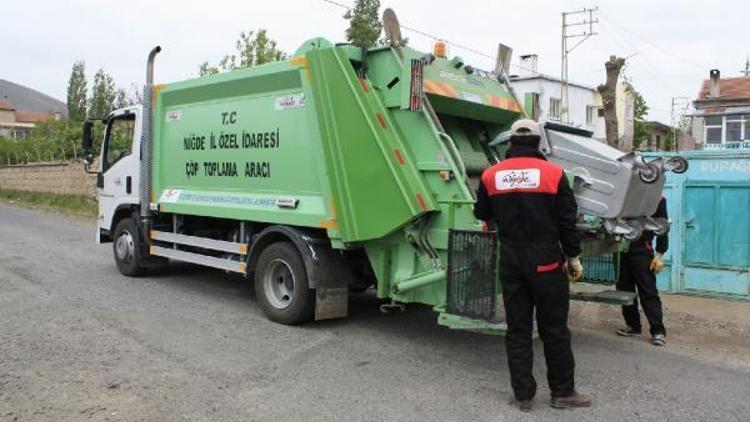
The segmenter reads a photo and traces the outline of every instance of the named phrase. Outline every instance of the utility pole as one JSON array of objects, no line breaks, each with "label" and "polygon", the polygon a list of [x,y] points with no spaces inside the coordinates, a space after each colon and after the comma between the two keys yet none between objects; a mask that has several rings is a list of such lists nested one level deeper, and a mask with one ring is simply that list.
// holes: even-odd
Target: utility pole
[{"label": "utility pole", "polygon": [[[561,51],[561,74],[560,78],[561,84],[561,106],[560,115],[562,123],[569,123],[568,73],[568,54],[590,37],[597,34],[594,30],[594,24],[600,22],[594,16],[594,12],[598,11],[598,6],[593,8],[585,8],[581,10],[568,12],[562,12]],[[568,33],[568,27],[584,26],[583,32],[571,34]],[[584,15],[582,21],[568,22],[568,16]],[[568,49],[568,38],[582,38],[571,47]],[[588,31],[585,27],[588,26]]]},{"label": "utility pole", "polygon": [[743,73],[745,77],[746,77],[750,76],[750,56],[746,56],[746,58],[745,69],[740,73]]},{"label": "utility pole", "polygon": [[687,130],[684,126],[684,120],[688,112],[691,105],[691,98],[682,96],[680,97],[673,97],[671,101],[671,122],[673,138],[673,143],[672,148],[675,152],[679,150],[678,128],[683,131]]}]

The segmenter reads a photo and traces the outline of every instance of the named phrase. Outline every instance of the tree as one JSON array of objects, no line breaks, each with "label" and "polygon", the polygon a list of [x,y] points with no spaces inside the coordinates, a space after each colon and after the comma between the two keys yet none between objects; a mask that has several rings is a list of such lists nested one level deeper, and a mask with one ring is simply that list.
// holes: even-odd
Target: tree
[{"label": "tree", "polygon": [[[638,149],[642,142],[650,136],[651,130],[651,124],[645,120],[648,114],[649,108],[644,98],[634,87],[631,82],[627,81],[625,83],[625,90],[633,97],[634,111],[634,123],[633,146],[633,150]],[[656,145],[658,149],[660,146]]]},{"label": "tree", "polygon": [[253,31],[242,31],[239,38],[235,44],[236,52],[233,54],[225,55],[216,66],[212,66],[206,61],[199,66],[199,75],[204,76],[218,73],[222,71],[229,71],[241,68],[245,68],[286,59],[288,55],[279,49],[276,42],[268,37],[267,30],[260,28],[257,32]]},{"label": "tree", "polygon": [[606,77],[606,83],[596,87],[602,98],[602,103],[604,112],[606,140],[607,145],[617,148],[619,142],[618,129],[618,123],[616,111],[616,88],[621,68],[624,66],[625,62],[624,58],[618,58],[614,55],[605,63]]},{"label": "tree", "polygon": [[350,21],[350,25],[346,32],[346,39],[354,45],[359,46],[372,47],[379,39],[382,28],[382,24],[379,18],[380,0],[356,0],[354,8],[346,12],[344,18]]},{"label": "tree", "polygon": [[87,84],[85,74],[85,62],[81,60],[74,63],[68,84],[67,93],[67,101],[68,119],[76,122],[80,122],[86,119],[87,113]]},{"label": "tree", "polygon": [[113,106],[114,106],[114,109],[119,109],[127,107],[133,104],[132,100],[128,96],[125,90],[121,88],[117,89],[115,98]]},{"label": "tree", "polygon": [[91,96],[89,100],[89,115],[95,118],[102,118],[107,116],[114,108],[117,94],[113,78],[102,69],[99,69],[95,75]]}]

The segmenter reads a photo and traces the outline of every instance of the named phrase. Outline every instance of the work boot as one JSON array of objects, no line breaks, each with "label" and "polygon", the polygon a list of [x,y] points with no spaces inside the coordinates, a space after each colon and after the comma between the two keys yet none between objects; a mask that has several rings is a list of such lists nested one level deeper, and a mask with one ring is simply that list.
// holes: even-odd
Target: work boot
[{"label": "work boot", "polygon": [[665,346],[666,344],[666,335],[664,334],[654,334],[651,339],[651,343],[656,346]]},{"label": "work boot", "polygon": [[641,329],[636,329],[629,326],[624,327],[626,328],[622,328],[618,329],[616,333],[621,336],[628,337],[641,335],[642,332]]},{"label": "work boot", "polygon": [[550,406],[554,408],[566,408],[587,407],[591,407],[592,400],[587,396],[581,395],[574,391],[572,394],[566,397],[553,397],[551,401]]},{"label": "work boot", "polygon": [[526,399],[522,400],[517,400],[516,403],[517,404],[520,411],[525,412],[529,412],[532,408],[532,401],[529,399]]}]

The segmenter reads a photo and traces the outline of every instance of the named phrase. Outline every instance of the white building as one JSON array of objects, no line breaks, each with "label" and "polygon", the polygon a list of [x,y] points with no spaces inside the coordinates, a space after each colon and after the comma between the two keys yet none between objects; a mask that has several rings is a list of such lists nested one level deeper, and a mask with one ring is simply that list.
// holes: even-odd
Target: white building
[{"label": "white building", "polygon": [[[537,98],[538,110],[538,120],[560,121],[562,116],[561,83],[559,78],[539,73],[537,69],[538,61],[537,55],[520,55],[519,71],[510,76],[510,82],[522,102],[528,93]],[[568,99],[569,103],[568,118],[568,124],[593,132],[593,138],[603,141],[605,137],[605,127],[601,96],[594,87],[574,82],[568,82]],[[618,132],[620,136],[620,147],[624,150],[632,150],[633,118],[633,103],[632,98],[618,83],[617,96]]]}]

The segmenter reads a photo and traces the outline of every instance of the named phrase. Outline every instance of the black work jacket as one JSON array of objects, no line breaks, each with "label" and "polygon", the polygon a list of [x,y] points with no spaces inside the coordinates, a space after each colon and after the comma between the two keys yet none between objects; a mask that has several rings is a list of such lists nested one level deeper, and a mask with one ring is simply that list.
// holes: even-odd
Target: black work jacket
[{"label": "black work jacket", "polygon": [[474,213],[477,218],[484,221],[494,221],[497,225],[498,235],[501,242],[516,244],[559,243],[565,255],[571,258],[581,254],[580,237],[576,227],[577,215],[577,206],[572,189],[561,167],[548,161],[537,149],[523,146],[511,146],[506,153],[506,159],[484,170],[477,193],[477,201],[474,208]]}]

